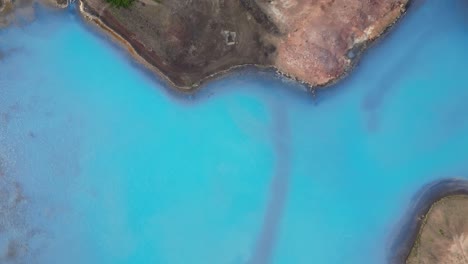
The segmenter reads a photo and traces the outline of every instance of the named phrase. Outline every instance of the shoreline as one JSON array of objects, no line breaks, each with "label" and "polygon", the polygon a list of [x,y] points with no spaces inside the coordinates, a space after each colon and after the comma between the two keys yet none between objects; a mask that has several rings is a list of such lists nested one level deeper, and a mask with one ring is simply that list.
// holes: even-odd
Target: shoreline
[{"label": "shoreline", "polygon": [[114,30],[111,26],[107,24],[95,14],[94,10],[91,11],[89,7],[83,1],[79,0],[77,4],[79,5],[79,15],[85,20],[84,22],[90,23],[97,27],[102,32],[106,33],[120,46],[126,49],[133,59],[162,80],[167,86],[176,91],[188,94],[193,93],[210,81],[220,78],[232,72],[252,67],[265,71],[271,71],[281,75],[277,69],[273,66],[269,66],[257,64],[245,64],[232,66],[225,70],[219,71],[202,79],[192,86],[181,86],[176,84],[156,66],[152,64],[140,54],[134,46],[135,45],[143,47],[143,44],[137,41],[132,42]]},{"label": "shoreline", "polygon": [[[184,86],[178,85],[167,75],[162,72],[159,68],[148,61],[139,51],[145,51],[150,54],[150,52],[144,48],[144,45],[138,41],[128,37],[127,38],[122,34],[118,32],[101,19],[99,15],[81,0],[78,0],[79,14],[85,22],[90,23],[97,27],[100,31],[105,33],[120,46],[126,50],[136,62],[140,64],[163,81],[170,89],[186,94],[190,94],[197,91],[211,81],[221,78],[226,75],[233,72],[251,67],[253,67],[259,70],[274,72],[277,75],[287,77],[281,73],[273,66],[257,64],[243,64],[231,66],[227,69],[216,72],[203,78],[193,85],[191,86]],[[156,55],[150,60],[157,60]]]},{"label": "shoreline", "polygon": [[420,235],[422,227],[426,219],[426,216],[429,212],[435,203],[447,197],[458,195],[468,195],[468,179],[452,178],[438,181],[425,185],[415,194],[407,211],[397,225],[398,230],[395,236],[391,240],[390,252],[388,258],[388,263],[395,264],[401,264],[406,262],[416,242]]},{"label": "shoreline", "polygon": [[[370,48],[379,41],[387,36],[396,25],[401,21],[411,8],[415,0],[409,0],[405,5],[401,14],[388,24],[380,34],[373,38],[368,39],[351,47],[346,53],[354,52],[353,57],[349,59],[350,63],[346,66],[341,74],[335,78],[321,85],[314,85],[289,74],[283,72],[273,65],[253,64],[242,64],[230,66],[229,68],[219,71],[204,77],[192,85],[188,86],[177,85],[174,81],[157,66],[159,58],[154,52],[145,48],[144,44],[132,38],[131,33],[116,22],[113,26],[112,21],[104,21],[101,15],[81,0],[77,2],[78,7],[78,11],[85,22],[91,23],[107,34],[130,54],[134,60],[143,66],[162,80],[172,89],[180,92],[189,94],[197,91],[203,87],[209,82],[221,78],[227,74],[247,68],[253,67],[261,71],[265,71],[272,72],[277,77],[292,81],[303,87],[315,97],[316,91],[332,86],[346,78],[357,66],[366,50]],[[108,6],[106,6],[100,12],[104,12]]]}]

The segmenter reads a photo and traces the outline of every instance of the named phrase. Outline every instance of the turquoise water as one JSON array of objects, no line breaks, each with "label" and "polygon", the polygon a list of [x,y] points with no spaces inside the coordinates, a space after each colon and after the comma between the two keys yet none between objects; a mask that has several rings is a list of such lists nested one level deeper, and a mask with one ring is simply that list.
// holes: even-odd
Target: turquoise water
[{"label": "turquoise water", "polygon": [[35,22],[0,31],[0,213],[0,263],[169,263],[173,264],[316,263],[386,263],[394,237],[415,193],[423,186],[433,181],[450,177],[468,177],[468,80],[465,76],[468,63],[467,2],[432,0],[416,6],[384,40],[366,53],[358,68],[344,82],[321,93],[315,101],[298,87],[265,73],[244,71],[211,83],[196,95],[175,95],[129,59],[125,52],[83,22],[74,11],[54,12],[39,9]]}]

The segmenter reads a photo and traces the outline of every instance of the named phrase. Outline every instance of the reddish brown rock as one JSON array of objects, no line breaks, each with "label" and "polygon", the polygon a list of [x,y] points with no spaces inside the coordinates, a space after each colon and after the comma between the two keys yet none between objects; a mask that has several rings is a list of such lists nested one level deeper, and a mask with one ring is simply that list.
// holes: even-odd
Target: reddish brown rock
[{"label": "reddish brown rock", "polygon": [[326,84],[340,77],[352,63],[352,58],[348,57],[348,52],[356,46],[361,46],[377,37],[404,12],[407,0],[314,0],[278,0],[274,1],[264,1],[263,8],[283,30],[285,34],[281,36],[278,45],[278,55],[274,65],[281,71],[289,75],[314,86]]}]

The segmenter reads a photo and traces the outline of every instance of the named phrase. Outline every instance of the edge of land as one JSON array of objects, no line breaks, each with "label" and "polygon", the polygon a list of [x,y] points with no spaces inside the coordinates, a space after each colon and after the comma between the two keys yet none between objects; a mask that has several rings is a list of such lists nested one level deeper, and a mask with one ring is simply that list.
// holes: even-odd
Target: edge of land
[{"label": "edge of land", "polygon": [[181,92],[192,92],[204,84],[210,81],[228,74],[233,71],[252,66],[261,69],[267,69],[272,70],[279,74],[282,74],[274,67],[269,65],[253,64],[246,64],[234,65],[225,70],[221,70],[202,78],[197,82],[190,86],[184,86],[176,84],[171,78],[160,70],[155,64],[158,63],[159,58],[154,52],[148,51],[141,42],[131,37],[131,33],[127,31],[124,27],[120,26],[117,21],[110,19],[104,19],[94,10],[89,7],[86,3],[81,0],[79,0],[78,3],[81,16],[88,22],[93,24],[109,35],[114,40],[121,46],[127,50],[134,59],[159,77],[172,88]]},{"label": "edge of land", "polygon": [[[353,53],[353,56],[349,58],[349,63],[338,76],[322,84],[313,84],[283,71],[279,69],[273,64],[246,63],[230,65],[228,68],[217,71],[201,78],[197,81],[190,85],[183,85],[179,84],[172,78],[163,72],[158,65],[162,65],[160,57],[153,51],[146,48],[139,40],[132,36],[132,33],[123,26],[109,14],[105,15],[105,8],[98,10],[93,9],[83,0],[78,0],[79,12],[84,19],[100,28],[127,50],[133,58],[159,77],[176,90],[182,92],[193,92],[203,85],[211,80],[216,79],[232,72],[249,66],[253,66],[262,70],[269,70],[275,73],[279,76],[292,80],[304,86],[315,95],[316,88],[322,88],[330,86],[338,82],[347,76],[356,66],[364,52],[373,44],[378,40],[382,39],[402,18],[412,6],[413,0],[408,0],[403,8],[402,12],[391,20],[383,29],[380,33],[357,44],[348,49],[347,54]],[[259,10],[252,10],[254,12]]]},{"label": "edge of land", "polygon": [[406,262],[421,232],[422,227],[426,219],[426,216],[430,211],[434,204],[443,199],[450,196],[461,195],[468,195],[468,180],[454,178],[452,179],[446,179],[431,183],[425,186],[415,195],[407,212],[399,226],[401,227],[392,243],[390,250],[389,263],[401,264]]},{"label": "edge of land", "polygon": [[[270,2],[255,0],[224,1],[216,0],[204,0],[182,8],[179,2],[163,2],[163,0],[134,0],[130,9],[116,7],[104,0],[0,0],[0,17],[6,27],[13,18],[15,10],[30,6],[37,1],[50,7],[65,8],[70,5],[76,5],[80,16],[89,24],[96,26],[119,45],[125,48],[135,60],[176,91],[185,92],[193,92],[209,81],[246,67],[252,67],[274,73],[276,76],[290,80],[300,85],[314,94],[317,88],[328,87],[343,79],[356,67],[363,53],[373,44],[384,37],[390,30],[407,12],[415,0],[402,0],[380,1],[375,4],[362,4],[363,10],[355,9],[361,5],[359,0],[320,0],[312,4],[306,0],[296,0],[294,8],[287,7],[288,1],[281,0]],[[221,5],[212,10],[203,10],[215,4]],[[338,14],[343,14],[343,19],[335,19]],[[158,16],[165,16],[166,21]],[[219,13],[212,14],[213,10]],[[30,4],[20,2],[26,1]]]}]

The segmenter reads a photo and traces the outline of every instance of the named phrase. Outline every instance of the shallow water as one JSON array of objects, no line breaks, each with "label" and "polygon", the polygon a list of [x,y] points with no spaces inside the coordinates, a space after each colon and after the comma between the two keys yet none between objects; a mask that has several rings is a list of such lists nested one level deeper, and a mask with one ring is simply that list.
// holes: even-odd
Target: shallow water
[{"label": "shallow water", "polygon": [[223,263],[232,264],[255,263],[387,263],[390,246],[414,194],[427,183],[444,178],[468,176],[468,80],[465,76],[468,64],[467,5],[464,1],[431,0],[413,8],[397,27],[380,43],[366,53],[358,68],[340,84],[320,93],[316,101],[289,82],[273,78],[269,74],[244,71],[211,83],[198,93],[191,96],[173,94],[129,59],[125,52],[83,23],[74,11],[58,12],[40,10],[34,22],[0,31],[0,145],[0,263]]}]

